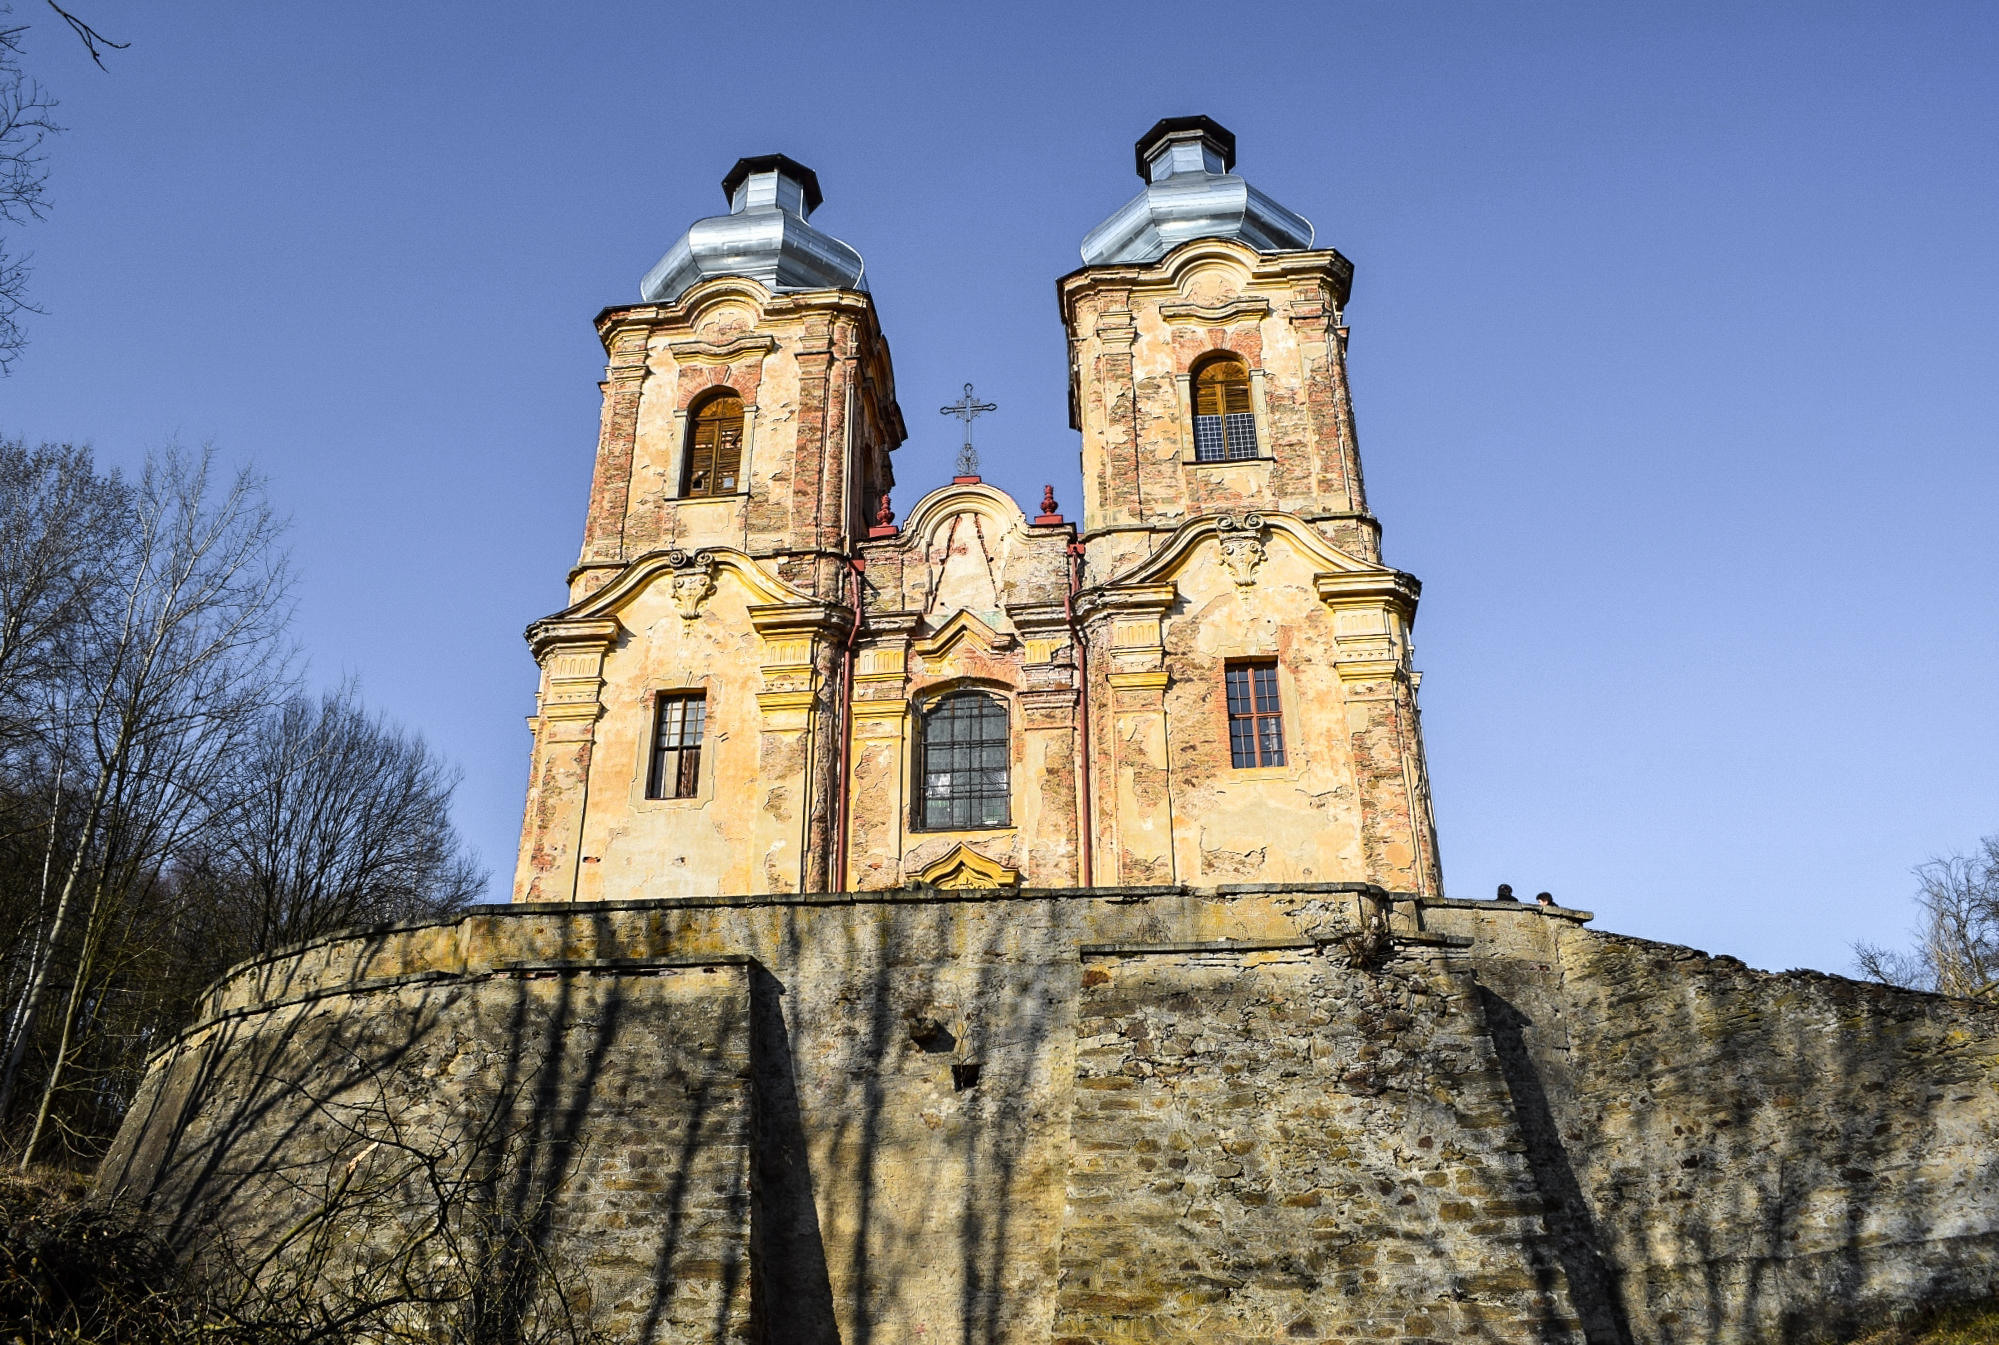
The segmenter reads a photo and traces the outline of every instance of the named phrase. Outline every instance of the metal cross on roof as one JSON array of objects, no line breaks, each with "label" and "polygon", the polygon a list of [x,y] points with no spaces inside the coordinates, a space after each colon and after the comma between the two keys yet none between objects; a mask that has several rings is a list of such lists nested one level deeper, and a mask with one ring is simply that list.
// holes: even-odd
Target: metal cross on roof
[{"label": "metal cross on roof", "polygon": [[955,474],[961,477],[975,477],[979,475],[978,457],[973,446],[972,422],[979,415],[997,410],[997,404],[977,402],[972,383],[964,385],[964,395],[959,402],[939,408],[941,414],[958,416],[964,423],[964,441],[957,458]]}]

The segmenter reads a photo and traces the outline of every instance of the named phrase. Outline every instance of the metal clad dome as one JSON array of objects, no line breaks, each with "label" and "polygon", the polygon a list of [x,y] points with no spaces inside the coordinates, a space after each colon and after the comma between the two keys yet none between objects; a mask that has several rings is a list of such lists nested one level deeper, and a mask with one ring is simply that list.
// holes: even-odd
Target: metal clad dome
[{"label": "metal clad dome", "polygon": [[1135,143],[1138,171],[1147,188],[1084,237],[1081,250],[1085,266],[1154,262],[1179,243],[1202,237],[1236,238],[1262,253],[1309,249],[1315,239],[1312,223],[1269,198],[1234,173],[1235,136],[1205,115],[1163,119]]},{"label": "metal clad dome", "polygon": [[756,280],[775,292],[838,288],[865,291],[864,262],[857,250],[806,222],[823,198],[814,171],[781,154],[740,159],[722,182],[731,213],[697,220],[641,281],[641,299],[649,303],[670,303],[699,281],[718,276],[740,276]]}]

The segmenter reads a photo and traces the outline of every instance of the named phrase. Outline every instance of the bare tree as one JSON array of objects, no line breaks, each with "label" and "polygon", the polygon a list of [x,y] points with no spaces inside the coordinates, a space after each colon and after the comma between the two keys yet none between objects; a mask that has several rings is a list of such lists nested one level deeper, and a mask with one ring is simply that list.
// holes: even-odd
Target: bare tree
[{"label": "bare tree", "polygon": [[[27,25],[0,26],[0,222],[17,225],[43,219],[46,205],[46,139],[62,130],[50,119],[57,101],[21,68],[22,40]],[[25,314],[39,312],[26,298],[29,269],[24,258],[8,252],[5,240],[0,240],[0,377],[8,373],[25,346],[26,338],[21,319]],[[113,41],[53,0],[47,0],[48,7],[70,28],[100,70],[105,49],[122,49],[130,44]],[[11,16],[11,6],[0,3],[0,16]]]},{"label": "bare tree", "polygon": [[[0,27],[0,222],[17,225],[44,218],[46,177],[45,140],[61,130],[50,118],[57,103],[39,83],[24,73],[20,61],[24,25]],[[8,372],[26,344],[20,317],[35,310],[25,297],[29,271],[23,260],[7,251],[5,242],[0,240],[0,375]],[[0,8],[0,15],[11,14],[11,8]]]},{"label": "bare tree", "polygon": [[1999,1001],[1999,833],[1983,838],[1976,852],[1934,858],[1914,869],[1919,885],[1916,901],[1922,914],[1912,949],[1892,950],[1860,942],[1854,946],[1859,969],[1868,979],[1958,997]]},{"label": "bare tree", "polygon": [[291,576],[279,542],[284,526],[263,498],[261,481],[246,471],[218,490],[212,454],[169,450],[150,459],[133,493],[129,538],[113,558],[118,588],[63,642],[70,667],[63,698],[48,708],[47,719],[65,735],[79,769],[76,838],[35,965],[14,1015],[0,1075],[0,1117],[12,1102],[27,1045],[51,991],[54,957],[75,925],[84,935],[72,970],[60,1036],[21,1162],[32,1161],[68,1059],[76,1017],[101,969],[104,938],[120,924],[126,897],[157,885],[168,856],[195,834],[222,792],[230,758],[269,707],[289,691],[289,651],[283,637]]},{"label": "bare tree", "polygon": [[104,559],[119,549],[128,502],[126,489],[115,476],[99,476],[86,449],[45,445],[32,449],[15,439],[0,442],[0,842],[15,861],[0,880],[0,930],[8,936],[0,980],[6,1003],[13,1004],[45,945],[51,881],[65,836],[63,802],[69,767],[61,734],[51,733],[45,712],[65,671],[61,652],[67,631],[85,621],[112,574]]},{"label": "bare tree", "polygon": [[233,767],[230,802],[203,851],[206,876],[232,914],[240,942],[233,955],[246,956],[348,926],[423,918],[457,910],[480,895],[488,876],[464,849],[450,818],[450,803],[460,777],[416,735],[402,733],[360,708],[351,685],[313,700],[297,696],[264,718]]},{"label": "bare tree", "polygon": [[45,688],[59,673],[59,651],[67,631],[86,619],[95,598],[113,578],[104,562],[117,548],[130,503],[128,491],[116,475],[98,475],[86,448],[45,444],[32,449],[17,439],[0,441],[0,755],[32,739],[47,699]]}]

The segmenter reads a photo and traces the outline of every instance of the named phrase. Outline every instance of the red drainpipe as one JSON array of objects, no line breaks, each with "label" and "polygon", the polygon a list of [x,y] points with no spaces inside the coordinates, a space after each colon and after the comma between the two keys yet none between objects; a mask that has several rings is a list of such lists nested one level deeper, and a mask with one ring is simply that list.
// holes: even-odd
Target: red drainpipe
[{"label": "red drainpipe", "polygon": [[1069,589],[1065,597],[1065,613],[1071,635],[1079,685],[1079,710],[1081,749],[1079,755],[1079,777],[1081,804],[1079,824],[1082,887],[1093,887],[1093,864],[1092,839],[1094,819],[1090,768],[1092,753],[1089,723],[1089,690],[1084,643],[1074,615],[1073,600],[1080,589],[1080,568],[1084,552],[1081,544],[1072,542],[1069,546],[1071,564]]},{"label": "red drainpipe", "polygon": [[850,785],[852,769],[852,721],[853,673],[855,650],[861,625],[861,603],[860,576],[865,567],[863,558],[851,558],[849,562],[853,589],[853,615],[842,673],[841,704],[841,749],[839,764],[835,881],[834,892],[847,891]]}]

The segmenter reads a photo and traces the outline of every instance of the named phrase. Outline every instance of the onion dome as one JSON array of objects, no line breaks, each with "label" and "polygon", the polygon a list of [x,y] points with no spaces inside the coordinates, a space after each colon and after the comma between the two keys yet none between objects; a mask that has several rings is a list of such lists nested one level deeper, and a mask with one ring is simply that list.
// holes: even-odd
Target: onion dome
[{"label": "onion dome", "polygon": [[1162,119],[1135,143],[1137,170],[1147,187],[1084,238],[1081,249],[1085,266],[1154,262],[1179,243],[1202,237],[1235,238],[1262,253],[1310,249],[1315,233],[1311,222],[1275,202],[1234,174],[1235,135],[1206,116]]},{"label": "onion dome", "polygon": [[720,275],[752,278],[775,292],[837,288],[865,291],[864,261],[855,249],[806,222],[823,200],[816,173],[784,155],[741,158],[721,182],[731,213],[702,219],[693,224],[640,282],[643,302],[670,303],[699,281]]}]

